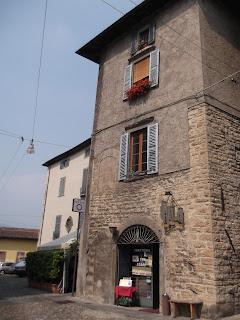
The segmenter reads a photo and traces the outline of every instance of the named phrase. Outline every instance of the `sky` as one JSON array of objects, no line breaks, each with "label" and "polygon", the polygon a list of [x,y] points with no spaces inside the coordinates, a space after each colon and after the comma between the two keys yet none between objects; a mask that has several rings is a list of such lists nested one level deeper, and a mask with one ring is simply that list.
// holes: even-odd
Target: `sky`
[{"label": "sky", "polygon": [[[0,167],[0,226],[24,228],[40,228],[47,169],[41,164],[79,144],[91,136],[98,74],[98,65],[76,54],[77,50],[117,20],[122,17],[121,13],[110,6],[112,6],[125,14],[134,8],[136,4],[140,4],[143,0],[48,0],[45,25],[43,48],[42,40],[46,0],[0,0],[0,40],[1,44],[0,57],[0,144],[1,148]],[[33,137],[35,154],[26,153],[29,143]],[[41,47],[42,51],[41,68],[40,63]],[[39,86],[38,85],[39,67],[40,71]]]}]

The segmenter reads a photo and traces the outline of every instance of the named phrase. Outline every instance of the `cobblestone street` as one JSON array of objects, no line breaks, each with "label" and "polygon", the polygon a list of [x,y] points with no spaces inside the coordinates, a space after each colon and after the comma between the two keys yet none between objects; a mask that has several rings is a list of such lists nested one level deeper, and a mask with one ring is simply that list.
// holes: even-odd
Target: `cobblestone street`
[{"label": "cobblestone street", "polygon": [[[131,320],[169,320],[173,317],[168,317],[157,314],[148,313],[139,311],[139,308],[128,308],[104,304],[100,304],[88,301],[85,301],[76,297],[72,297],[71,294],[66,294],[62,295],[58,294],[49,294],[42,291],[30,288],[27,287],[27,279],[12,275],[0,275],[0,319],[3,320],[58,320],[99,320],[103,319],[110,320],[126,319]],[[225,320],[240,320],[239,316],[225,318]],[[191,318],[182,317],[178,317],[177,320],[188,320]]]}]

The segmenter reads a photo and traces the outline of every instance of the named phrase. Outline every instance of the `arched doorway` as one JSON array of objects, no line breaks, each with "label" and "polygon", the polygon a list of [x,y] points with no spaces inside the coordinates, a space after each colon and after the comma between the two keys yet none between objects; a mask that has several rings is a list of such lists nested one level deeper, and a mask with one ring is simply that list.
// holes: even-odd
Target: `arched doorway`
[{"label": "arched doorway", "polygon": [[118,281],[124,277],[131,277],[134,286],[136,286],[136,305],[143,307],[147,307],[155,309],[159,309],[159,240],[155,233],[149,228],[143,225],[133,225],[124,230],[118,239],[117,243],[118,249],[118,268],[117,273],[118,277]]}]

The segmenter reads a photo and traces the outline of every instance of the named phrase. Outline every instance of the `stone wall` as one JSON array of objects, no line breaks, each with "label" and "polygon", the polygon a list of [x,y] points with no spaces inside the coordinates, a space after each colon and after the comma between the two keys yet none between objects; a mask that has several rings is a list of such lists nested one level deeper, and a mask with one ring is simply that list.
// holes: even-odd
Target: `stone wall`
[{"label": "stone wall", "polygon": [[239,119],[209,105],[207,112],[207,125],[209,152],[210,182],[210,194],[213,205],[212,211],[214,251],[217,295],[217,304],[220,313],[227,314],[230,312],[240,313],[240,275],[239,271],[240,263],[240,171],[239,153],[240,148],[240,123]]}]

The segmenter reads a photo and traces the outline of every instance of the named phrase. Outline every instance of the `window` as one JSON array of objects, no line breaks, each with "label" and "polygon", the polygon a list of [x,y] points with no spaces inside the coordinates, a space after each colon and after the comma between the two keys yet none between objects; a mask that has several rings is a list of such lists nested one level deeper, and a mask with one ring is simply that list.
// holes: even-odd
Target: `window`
[{"label": "window", "polygon": [[0,251],[0,261],[3,262],[5,261],[6,256],[6,252],[4,251]]},{"label": "window", "polygon": [[53,240],[54,240],[60,237],[60,232],[61,220],[62,216],[61,215],[57,215],[56,218],[55,225],[55,229],[53,233]]},{"label": "window", "polygon": [[139,31],[137,31],[132,34],[131,45],[131,54],[134,55],[137,51],[139,42],[142,40],[149,45],[155,42],[155,21],[152,21],[149,25]]},{"label": "window", "polygon": [[85,149],[85,158],[89,156],[90,154],[90,147],[89,147]]},{"label": "window", "polygon": [[65,226],[68,233],[71,231],[73,224],[73,220],[71,216],[69,216],[66,222]]},{"label": "window", "polygon": [[156,123],[145,128],[132,133],[126,133],[121,136],[120,143],[119,171],[119,181],[123,180],[127,178],[129,172],[145,172],[148,174],[153,174],[158,172],[158,124]]},{"label": "window", "polygon": [[69,163],[70,159],[66,159],[60,162],[60,169],[62,169],[69,166]]},{"label": "window", "polygon": [[59,197],[62,196],[64,196],[65,185],[66,177],[62,177],[64,178],[61,178],[60,182],[59,191]]},{"label": "window", "polygon": [[147,171],[147,128],[138,131],[131,134],[130,141],[130,172],[142,172]]},{"label": "window", "polygon": [[80,195],[82,196],[86,195],[87,178],[88,174],[88,168],[84,168],[86,169],[83,169],[82,186],[80,190]]},{"label": "window", "polygon": [[25,252],[17,252],[16,261],[17,262],[18,262],[22,261],[25,257]]},{"label": "window", "polygon": [[159,71],[159,51],[158,49],[151,52],[150,55],[141,60],[134,63],[132,63],[125,68],[124,78],[123,95],[123,100],[127,100],[126,89],[127,91],[131,87],[133,83],[135,83],[140,80],[144,79],[148,77],[151,82],[151,87],[154,87],[158,85]]},{"label": "window", "polygon": [[134,64],[133,69],[133,83],[139,82],[138,81],[149,77],[149,66],[150,58],[148,55],[148,57]]}]

